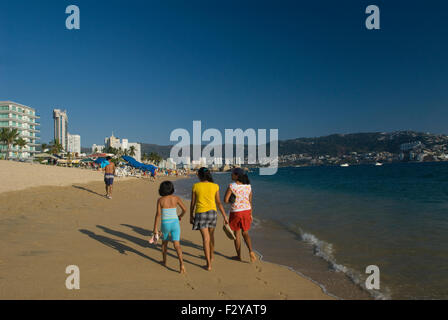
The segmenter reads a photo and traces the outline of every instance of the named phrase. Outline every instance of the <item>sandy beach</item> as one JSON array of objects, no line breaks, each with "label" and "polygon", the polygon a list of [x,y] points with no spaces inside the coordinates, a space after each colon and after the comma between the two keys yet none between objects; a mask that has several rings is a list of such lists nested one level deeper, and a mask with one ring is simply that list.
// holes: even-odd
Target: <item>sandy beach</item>
[{"label": "sandy beach", "polygon": [[96,181],[103,181],[103,173],[99,171],[90,170],[75,168],[70,168],[47,165],[34,164],[0,160],[0,174],[1,180],[0,189],[0,193],[4,192],[21,190],[33,187],[46,186],[66,186],[75,183],[84,183]]},{"label": "sandy beach", "polygon": [[[187,275],[178,274],[178,262],[175,252],[170,243],[167,267],[161,265],[160,241],[158,246],[148,244],[154,220],[158,183],[152,183],[146,179],[116,179],[112,201],[104,198],[104,187],[101,173],[77,169],[52,167],[0,161],[0,174],[2,178],[0,193],[0,299],[202,299],[330,299],[320,287],[285,267],[260,261],[250,265],[247,249],[243,253],[244,263],[230,259],[234,254],[233,242],[226,238],[222,229],[222,218],[218,221],[214,268],[210,273],[203,268],[205,264],[200,233],[192,230],[187,218],[181,221],[181,240]],[[65,285],[67,275],[65,271],[68,265],[77,265],[80,270],[80,290],[68,290]]]}]

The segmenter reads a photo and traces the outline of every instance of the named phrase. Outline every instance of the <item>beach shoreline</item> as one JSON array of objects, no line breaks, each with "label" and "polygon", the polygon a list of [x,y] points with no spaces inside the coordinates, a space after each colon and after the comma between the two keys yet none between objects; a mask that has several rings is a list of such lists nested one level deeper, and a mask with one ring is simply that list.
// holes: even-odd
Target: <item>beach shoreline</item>
[{"label": "beach shoreline", "polygon": [[[377,292],[371,292],[364,288],[361,283],[355,270],[350,269],[337,263],[332,256],[328,257],[319,254],[324,248],[319,245],[322,241],[307,233],[307,237],[311,236],[314,241],[310,241],[303,239],[303,235],[298,235],[297,233],[287,229],[273,220],[262,219],[258,216],[260,209],[257,209],[252,227],[250,231],[255,251],[262,261],[272,263],[287,268],[296,273],[300,276],[311,281],[320,287],[324,293],[338,300],[356,300],[387,299],[387,296]],[[192,189],[189,185],[196,182],[195,178],[191,176],[192,180],[179,181],[176,184],[182,194],[182,198],[189,202],[189,194],[185,188]],[[225,191],[223,188],[220,193],[221,197]],[[215,179],[222,186],[222,181]],[[324,247],[329,245],[325,243]]]},{"label": "beach shoreline", "polygon": [[[318,285],[283,266],[265,261],[249,264],[247,249],[243,254],[244,262],[237,262],[231,259],[234,254],[233,242],[227,239],[221,229],[222,221],[218,222],[216,237],[216,253],[213,271],[208,272],[202,268],[205,264],[200,234],[191,230],[191,226],[185,218],[181,222],[182,233],[181,240],[187,272],[185,276],[178,274],[178,262],[171,244],[167,268],[161,265],[160,245],[151,247],[148,242],[151,234],[158,186],[161,181],[180,179],[175,177],[162,177],[155,184],[146,179],[118,179],[114,188],[113,200],[104,199],[104,185],[102,181],[74,182],[65,186],[40,186],[19,190],[0,192],[0,238],[0,299],[156,299],[179,300],[183,299],[204,300],[239,299],[243,300],[314,299],[334,299],[324,293]],[[68,265],[76,265],[80,267],[81,290],[68,290],[65,286],[66,275],[65,270]],[[71,168],[61,168],[72,172]]]}]

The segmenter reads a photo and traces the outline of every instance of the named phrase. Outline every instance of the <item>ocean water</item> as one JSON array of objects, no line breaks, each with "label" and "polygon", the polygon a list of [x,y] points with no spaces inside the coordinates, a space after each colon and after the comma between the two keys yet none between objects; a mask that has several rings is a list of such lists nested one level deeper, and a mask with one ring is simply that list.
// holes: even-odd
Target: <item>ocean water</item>
[{"label": "ocean water", "polygon": [[[397,163],[380,166],[366,165],[343,167],[298,167],[280,168],[275,176],[259,176],[257,170],[249,175],[254,191],[254,216],[257,222],[251,233],[254,239],[254,246],[266,260],[288,266],[319,284],[329,293],[341,298],[352,299],[448,299],[448,163]],[[380,271],[380,290],[367,290],[364,284],[368,275],[365,271],[368,265],[377,265]],[[197,181],[193,179],[176,181],[177,193],[189,199],[192,184]],[[230,174],[216,173],[213,177],[221,187],[221,197],[230,181]]]}]

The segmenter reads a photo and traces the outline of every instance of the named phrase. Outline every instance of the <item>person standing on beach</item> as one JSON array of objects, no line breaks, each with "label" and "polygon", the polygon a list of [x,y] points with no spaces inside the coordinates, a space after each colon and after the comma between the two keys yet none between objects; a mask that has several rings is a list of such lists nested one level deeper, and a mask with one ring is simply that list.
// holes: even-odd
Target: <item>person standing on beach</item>
[{"label": "person standing on beach", "polygon": [[104,179],[105,183],[106,192],[106,196],[108,199],[112,199],[112,189],[114,180],[115,172],[115,165],[111,160],[113,159],[109,156],[106,158],[109,163],[104,169],[105,173]]},{"label": "person standing on beach", "polygon": [[[252,190],[248,176],[242,168],[235,168],[232,172],[231,178],[234,182],[229,185],[224,198],[224,202],[227,203],[231,202],[231,210],[229,220],[229,226],[235,233],[236,238],[234,242],[238,260],[242,261],[241,250],[241,234],[240,230],[242,229],[242,235],[250,253],[250,261],[252,262],[256,261],[256,256],[253,251],[251,239],[249,235],[249,230],[253,221],[252,214]],[[232,202],[231,198],[233,194],[234,198]]]},{"label": "person standing on beach", "polygon": [[[187,209],[180,198],[174,195],[174,186],[172,182],[168,181],[165,181],[160,184],[159,191],[160,197],[157,202],[157,211],[154,223],[153,233],[158,239],[158,228],[157,228],[159,220],[161,220],[162,244],[163,265],[166,266],[167,258],[167,249],[170,234],[179,260],[180,268],[180,273],[186,273],[185,267],[184,267],[182,251],[180,244],[180,235],[181,231],[179,222],[185,214]],[[177,213],[177,205],[181,208],[182,212],[178,217]]]},{"label": "person standing on beach", "polygon": [[218,207],[223,217],[226,225],[229,223],[219,196],[219,186],[214,183],[211,173],[207,168],[203,167],[199,169],[197,174],[200,181],[193,186],[192,191],[192,196],[190,210],[190,222],[193,226],[193,230],[200,230],[203,241],[203,248],[207,264],[206,268],[208,271],[212,270],[212,263],[214,256],[214,244],[215,246],[214,233],[217,222],[217,207]]}]

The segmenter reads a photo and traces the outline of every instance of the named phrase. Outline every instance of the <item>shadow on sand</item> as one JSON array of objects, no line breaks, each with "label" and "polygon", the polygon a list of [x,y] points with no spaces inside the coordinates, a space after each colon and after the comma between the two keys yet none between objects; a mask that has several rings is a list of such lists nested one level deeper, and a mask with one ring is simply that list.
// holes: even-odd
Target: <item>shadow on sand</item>
[{"label": "shadow on sand", "polygon": [[[152,236],[152,231],[147,230],[136,226],[126,224],[122,224],[120,225],[128,227],[130,228],[135,232],[141,235],[146,236]],[[198,245],[189,240],[181,239],[180,243],[182,247],[188,247],[199,250],[201,252],[203,252],[203,247],[200,245]],[[234,257],[230,257],[223,254],[215,250],[215,254],[223,257],[229,259],[234,260]],[[194,257],[201,258],[206,258],[203,256],[196,256]],[[189,255],[194,256],[194,255],[189,254]]]},{"label": "shadow on sand", "polygon": [[87,191],[88,192],[99,196],[103,198],[105,198],[105,195],[84,187],[75,185],[72,185],[72,187],[83,191]]},{"label": "shadow on sand", "polygon": [[[100,242],[107,246],[116,250],[122,254],[126,254],[127,251],[132,252],[142,257],[150,260],[159,264],[162,264],[161,261],[158,261],[124,244],[123,245],[124,241],[118,240],[95,234],[94,232],[87,230],[83,229],[79,231]],[[141,247],[146,248],[157,251],[161,256],[161,250],[160,246],[150,245],[148,240],[139,238],[128,234],[105,227],[106,226],[97,225],[97,227],[106,233],[110,234],[114,236],[119,237],[135,244]],[[167,255],[175,259],[179,258],[178,257],[173,248],[168,247]],[[198,267],[203,268],[203,266],[196,263],[190,261],[184,258],[184,262]],[[183,256],[190,256],[196,258],[201,258],[187,252],[183,251]],[[167,268],[172,271],[178,271],[167,267]],[[151,236],[152,232],[148,231]]]},{"label": "shadow on sand", "polygon": [[[148,240],[143,239],[118,231],[99,225],[97,227],[105,232],[113,235],[127,240],[144,248],[149,248],[157,251],[161,253],[161,249],[159,246],[151,245],[149,243],[149,237]],[[177,259],[177,254],[173,248],[168,247],[167,255]],[[197,258],[202,258],[199,256],[197,256],[183,250],[183,255],[192,257]],[[184,258],[183,261],[199,267],[203,267],[198,264],[192,262]],[[146,230],[146,232],[152,236],[152,232]],[[175,253],[170,253],[170,251]],[[182,245],[182,240],[181,243]]]},{"label": "shadow on sand", "polygon": [[[114,239],[96,234],[94,232],[84,229],[80,229],[79,231],[84,234],[97,241],[117,251],[121,254],[127,255],[127,251],[133,253],[141,257],[149,260],[153,262],[158,264],[163,265],[162,262],[152,258],[124,244],[123,245],[124,241]],[[169,270],[174,272],[178,272],[178,270],[173,269],[167,266],[164,266]]]}]

